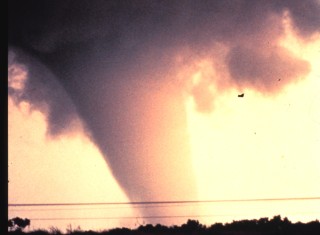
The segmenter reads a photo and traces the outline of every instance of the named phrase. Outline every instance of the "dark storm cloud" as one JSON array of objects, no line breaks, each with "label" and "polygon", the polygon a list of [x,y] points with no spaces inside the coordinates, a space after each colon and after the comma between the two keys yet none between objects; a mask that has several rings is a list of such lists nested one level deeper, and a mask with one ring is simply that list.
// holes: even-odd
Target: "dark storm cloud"
[{"label": "dark storm cloud", "polygon": [[297,1],[285,0],[283,1],[275,1],[274,6],[275,9],[284,9],[288,10],[291,18],[297,31],[301,36],[306,37],[310,36],[316,32],[319,32],[320,26],[320,19],[319,15],[320,9],[320,4],[318,0],[306,1]]},{"label": "dark storm cloud", "polygon": [[[28,56],[24,53],[17,49],[10,51],[8,57],[8,74],[9,80],[8,93],[16,104],[23,102],[29,102],[31,110],[39,110],[45,114],[48,124],[49,122],[47,133],[49,137],[54,137],[60,134],[65,134],[73,130],[73,127],[76,127],[77,113],[76,108],[63,88],[52,73],[45,67],[37,61]],[[29,70],[24,64],[33,64],[32,69]]]},{"label": "dark storm cloud", "polygon": [[238,47],[232,48],[229,54],[228,65],[231,76],[238,85],[242,87],[253,87],[265,93],[272,93],[281,90],[282,86],[278,81],[280,80],[286,84],[306,74],[309,70],[309,64],[306,62],[296,58],[292,55],[285,48],[270,49],[266,51],[260,50],[258,51],[254,48]]},{"label": "dark storm cloud", "polygon": [[[184,86],[174,78],[180,66],[174,59],[187,48],[190,53],[186,63],[193,64],[197,58],[211,58],[224,66],[224,80],[217,83],[218,77],[208,76],[190,90],[201,112],[212,111],[215,94],[208,87],[217,85],[219,92],[232,87],[251,88],[263,93],[275,94],[289,83],[308,73],[308,64],[277,44],[284,34],[283,17],[287,11],[299,36],[307,39],[319,31],[319,3],[311,0],[305,1],[259,1],[242,0],[232,1],[104,1],[70,0],[56,1],[32,0],[27,1],[9,0],[9,46],[19,48],[24,52],[16,54],[28,68],[29,76],[27,83],[40,90],[46,89],[43,96],[35,96],[29,98],[36,106],[43,97],[49,105],[49,131],[54,134],[67,127],[71,117],[76,112],[84,122],[93,140],[105,156],[115,176],[131,200],[193,199],[196,195],[189,151],[183,98]],[[66,97],[57,93],[59,89],[53,89],[50,81],[44,86],[39,85],[44,79],[57,81],[74,105],[64,105]],[[216,49],[221,45],[226,48],[226,54],[220,54]],[[283,79],[282,83],[273,84],[279,78]],[[48,71],[52,72],[52,79],[48,78]],[[25,92],[30,96],[31,92],[28,88]]]}]

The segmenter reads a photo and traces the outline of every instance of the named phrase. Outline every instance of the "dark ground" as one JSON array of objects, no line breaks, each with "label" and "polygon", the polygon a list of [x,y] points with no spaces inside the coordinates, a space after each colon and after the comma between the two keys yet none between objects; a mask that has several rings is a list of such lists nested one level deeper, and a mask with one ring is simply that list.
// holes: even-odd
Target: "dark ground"
[{"label": "dark ground", "polygon": [[[233,235],[301,235],[320,235],[320,223],[318,220],[307,223],[303,223],[299,222],[295,223],[290,222],[287,218],[282,219],[280,216],[276,216],[271,219],[266,218],[262,218],[258,220],[248,220],[234,221],[231,223],[221,224],[223,223],[217,223],[210,226],[201,225],[197,220],[189,220],[184,224],[180,226],[173,226],[169,227],[158,224],[156,225],[143,225],[135,229],[121,228],[117,228],[101,232],[89,231],[79,231],[75,230],[71,231],[67,231],[67,234],[82,235],[160,235]],[[15,235],[16,234],[42,235],[55,234],[63,234],[57,229],[50,229],[49,231],[43,230],[37,230],[29,232],[23,232],[23,229],[15,228],[15,231],[9,231],[9,234]]]}]

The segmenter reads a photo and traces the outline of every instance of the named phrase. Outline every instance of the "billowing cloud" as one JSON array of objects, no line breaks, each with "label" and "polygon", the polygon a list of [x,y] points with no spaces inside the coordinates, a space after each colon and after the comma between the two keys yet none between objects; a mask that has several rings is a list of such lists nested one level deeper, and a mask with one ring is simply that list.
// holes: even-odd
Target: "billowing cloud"
[{"label": "billowing cloud", "polygon": [[[192,199],[196,197],[196,187],[193,175],[189,148],[183,96],[187,90],[193,97],[201,112],[210,112],[214,107],[214,98],[221,92],[237,87],[252,89],[270,95],[275,95],[287,85],[300,79],[308,73],[309,68],[308,63],[296,57],[278,44],[285,34],[284,18],[289,17],[298,36],[306,40],[319,32],[319,4],[316,0],[298,1],[252,1],[246,0],[230,1],[98,1],[77,0],[49,1],[34,0],[26,1],[9,0],[9,49],[16,54],[20,64],[27,68],[28,76],[23,94],[19,93],[20,97],[24,97],[36,107],[41,108],[45,102],[47,109],[49,133],[54,135],[69,127],[70,122],[77,116],[81,118],[92,139],[104,155],[116,178],[131,200],[175,200]],[[207,59],[214,74],[205,74],[190,90],[187,85],[193,77],[193,70],[181,80],[178,75],[181,67],[197,68],[198,59]],[[180,62],[176,60],[177,56],[183,57]],[[14,96],[18,93],[9,93]]]},{"label": "billowing cloud", "polygon": [[[79,125],[76,108],[70,99],[68,95],[56,78],[46,67],[33,58],[18,50],[10,50],[8,58],[8,93],[16,104],[19,104],[25,102],[29,103],[31,110],[39,110],[45,114],[46,114],[48,124],[48,129],[47,131],[48,137],[54,137],[60,134],[66,134],[71,131]],[[25,64],[27,60],[28,64],[32,64],[32,69],[29,69]]]},{"label": "billowing cloud", "polygon": [[286,49],[282,48],[263,50],[258,51],[253,48],[239,47],[231,48],[228,58],[228,65],[231,77],[236,83],[243,87],[250,87],[266,93],[278,92],[283,88],[283,84],[287,84],[307,74],[310,69],[307,62],[296,58],[292,55]]}]

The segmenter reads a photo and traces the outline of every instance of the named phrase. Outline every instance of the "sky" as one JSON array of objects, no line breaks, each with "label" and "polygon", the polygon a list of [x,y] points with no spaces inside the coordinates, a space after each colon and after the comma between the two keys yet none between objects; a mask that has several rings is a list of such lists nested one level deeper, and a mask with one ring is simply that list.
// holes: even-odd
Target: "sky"
[{"label": "sky", "polygon": [[[320,5],[319,1],[204,1],[200,3],[193,1],[89,1],[21,1],[11,0],[8,9],[8,50],[9,204],[180,201],[297,198],[319,198],[320,161],[319,156],[320,128],[319,90],[320,86]],[[238,219],[269,217],[279,214],[293,220],[308,221],[320,218],[319,199],[303,200],[177,204],[159,206],[131,205],[9,207],[9,216],[29,217],[34,227],[58,226],[64,228],[69,225],[100,229],[104,226],[134,226],[144,223],[178,224],[193,216],[206,223],[226,222]],[[153,216],[179,216],[162,219]]]}]

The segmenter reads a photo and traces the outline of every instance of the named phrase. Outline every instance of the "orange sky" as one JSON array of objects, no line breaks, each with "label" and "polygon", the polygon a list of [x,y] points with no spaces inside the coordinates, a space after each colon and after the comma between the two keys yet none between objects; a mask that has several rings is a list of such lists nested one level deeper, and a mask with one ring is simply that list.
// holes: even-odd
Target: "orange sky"
[{"label": "orange sky", "polygon": [[[320,85],[320,41],[318,40],[308,46],[294,38],[290,33],[282,43],[299,57],[305,59],[311,63],[311,73],[304,79],[287,87],[279,96],[267,97],[249,89],[243,90],[245,94],[244,98],[238,98],[239,91],[235,89],[216,97],[214,111],[209,114],[195,113],[195,106],[191,97],[187,103],[188,113],[188,122],[192,148],[194,165],[197,173],[200,200],[207,200],[213,199],[254,198],[316,197],[320,195],[319,183],[320,173],[319,145],[320,141],[319,91]],[[308,203],[302,202],[279,203],[275,206],[267,203],[257,206],[245,204],[235,211],[246,211],[244,218],[276,214],[286,215],[293,219],[304,220],[319,218],[320,205],[318,201]],[[209,214],[213,211],[219,212],[226,211],[234,212],[235,208],[220,205],[210,207],[206,204],[202,209],[202,214]],[[202,71],[196,71],[193,79],[198,79]],[[206,70],[205,66],[201,69]]]},{"label": "orange sky", "polygon": [[[216,108],[212,112],[204,114],[196,111],[193,101],[190,97],[186,100],[189,133],[193,155],[193,164],[196,174],[200,200],[225,199],[306,197],[319,197],[320,161],[319,157],[320,131],[320,63],[320,39],[316,40],[308,45],[298,41],[291,35],[282,43],[299,57],[308,60],[311,64],[311,72],[306,79],[290,85],[277,97],[266,97],[251,90],[242,90],[245,94],[244,98],[237,98],[238,90],[231,90],[215,98]],[[99,151],[84,134],[80,126],[77,132],[54,139],[47,138],[45,117],[39,111],[30,111],[27,103],[22,103],[18,109],[9,97],[9,203],[109,202],[129,201],[115,180]],[[203,220],[209,223],[220,221],[230,221],[235,218],[254,218],[279,214],[290,217],[288,219],[305,221],[320,218],[320,201],[291,201],[287,202],[235,204],[216,204],[203,207],[187,208],[188,212],[205,215],[217,215]],[[112,211],[101,210],[39,211],[12,211],[19,209],[9,207],[9,217],[17,216],[34,218],[45,217],[82,217],[135,216],[137,212],[130,208]],[[108,220],[109,226],[134,226],[137,222],[133,220]],[[207,68],[203,66],[201,71],[194,71],[193,78],[205,73]],[[36,226],[47,226],[51,221],[31,222]],[[101,224],[87,226],[104,226],[107,222],[102,219]],[[60,226],[65,228],[69,221],[62,221]],[[74,225],[83,223],[76,221]]]}]

